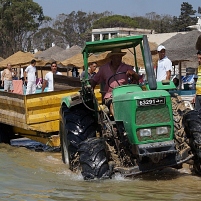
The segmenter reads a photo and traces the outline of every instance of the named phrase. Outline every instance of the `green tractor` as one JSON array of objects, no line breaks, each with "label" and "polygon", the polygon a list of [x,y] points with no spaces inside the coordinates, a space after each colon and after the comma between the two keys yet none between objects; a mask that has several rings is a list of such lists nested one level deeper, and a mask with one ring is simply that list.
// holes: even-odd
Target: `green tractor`
[{"label": "green tractor", "polygon": [[169,91],[175,88],[174,82],[164,83],[156,81],[148,40],[146,35],[141,35],[91,42],[87,42],[82,51],[86,73],[88,69],[88,58],[91,54],[110,51],[114,48],[120,48],[122,49],[133,48],[135,65],[137,66],[136,46],[140,46],[146,72],[147,81],[144,85],[134,84],[121,85],[113,89],[113,96],[114,116],[111,116],[107,107],[103,104],[99,104],[90,85],[87,72],[82,82],[82,88],[79,95],[71,96],[63,98],[60,111],[60,134],[62,157],[64,163],[68,164],[71,171],[81,171],[84,179],[105,178],[110,178],[115,172],[119,172],[123,175],[128,176],[135,175],[168,167],[180,168],[182,164],[192,158],[191,150],[188,145],[186,135],[182,125],[182,116],[186,113],[186,109],[182,100],[175,94],[171,94]]}]

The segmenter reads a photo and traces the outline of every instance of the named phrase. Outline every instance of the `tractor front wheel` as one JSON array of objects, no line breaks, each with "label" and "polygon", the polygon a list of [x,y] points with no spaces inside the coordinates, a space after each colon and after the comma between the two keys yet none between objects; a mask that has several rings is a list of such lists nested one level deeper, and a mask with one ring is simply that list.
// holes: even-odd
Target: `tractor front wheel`
[{"label": "tractor front wheel", "polygon": [[80,165],[82,170],[82,174],[85,180],[88,180],[98,178],[107,178],[111,176],[111,174],[109,168],[108,162],[106,154],[106,144],[104,139],[100,138],[90,138],[80,143],[79,153],[80,157]]},{"label": "tractor front wheel", "polygon": [[69,162],[69,169],[73,171],[75,171],[80,168],[79,167],[79,156],[78,151],[79,145],[80,143],[88,138],[95,137],[96,135],[97,124],[94,117],[93,116],[91,111],[90,111],[81,104],[82,105],[78,105],[71,108],[67,108],[66,106],[62,106],[60,114],[61,115],[60,128],[60,136],[61,146],[62,156],[63,162],[68,164]]}]

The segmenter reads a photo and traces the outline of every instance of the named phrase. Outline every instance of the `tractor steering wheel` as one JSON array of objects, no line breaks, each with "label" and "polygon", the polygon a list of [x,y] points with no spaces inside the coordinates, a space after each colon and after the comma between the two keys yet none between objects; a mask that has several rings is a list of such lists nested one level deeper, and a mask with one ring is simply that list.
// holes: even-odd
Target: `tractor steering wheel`
[{"label": "tractor steering wheel", "polygon": [[107,85],[108,83],[109,88],[114,89],[110,84],[110,81],[113,77],[114,79],[118,84],[120,87],[120,84],[116,78],[117,75],[122,74],[126,74],[126,72],[118,72],[114,74],[108,79]]}]

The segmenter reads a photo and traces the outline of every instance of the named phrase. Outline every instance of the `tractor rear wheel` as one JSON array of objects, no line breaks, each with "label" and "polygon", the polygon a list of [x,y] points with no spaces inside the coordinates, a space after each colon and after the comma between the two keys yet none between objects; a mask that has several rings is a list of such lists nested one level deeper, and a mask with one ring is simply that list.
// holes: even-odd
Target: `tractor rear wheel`
[{"label": "tractor rear wheel", "polygon": [[69,163],[69,169],[73,171],[76,171],[79,167],[79,158],[78,151],[79,145],[80,143],[88,138],[95,137],[96,135],[97,124],[94,117],[93,118],[92,112],[87,109],[81,104],[82,105],[78,105],[71,108],[67,108],[66,106],[62,106],[61,111],[60,133],[61,148],[62,154],[62,158],[64,163]]},{"label": "tractor rear wheel", "polygon": [[79,153],[80,157],[80,165],[82,170],[82,174],[85,180],[88,180],[98,178],[106,178],[110,177],[110,174],[108,162],[106,154],[106,144],[104,139],[100,138],[90,138],[80,143]]},{"label": "tractor rear wheel", "polygon": [[171,96],[172,103],[172,107],[174,123],[174,137],[176,145],[176,148],[179,152],[180,159],[185,159],[189,154],[190,148],[187,142],[187,138],[182,121],[183,119],[183,115],[187,113],[188,111],[188,110],[185,106],[185,104],[181,97],[176,94],[175,94]]},{"label": "tractor rear wheel", "polygon": [[200,128],[201,122],[201,110],[197,111],[193,110],[184,115],[184,117],[183,121],[186,133],[188,133],[189,143],[190,146],[193,154],[194,155],[193,160],[193,170],[196,174],[201,175],[201,126]]},{"label": "tractor rear wheel", "polygon": [[201,158],[198,158],[197,155],[195,159],[194,157],[194,161],[193,168],[194,172],[198,175],[201,176]]}]

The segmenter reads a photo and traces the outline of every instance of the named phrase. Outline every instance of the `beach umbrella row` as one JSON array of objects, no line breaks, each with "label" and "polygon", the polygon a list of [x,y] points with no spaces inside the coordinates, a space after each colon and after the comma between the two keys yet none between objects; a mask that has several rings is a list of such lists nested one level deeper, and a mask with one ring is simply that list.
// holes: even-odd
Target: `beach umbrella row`
[{"label": "beach umbrella row", "polygon": [[[57,62],[59,67],[70,67],[75,66],[79,68],[83,68],[84,65],[83,60],[83,56],[81,52],[81,48],[78,46],[74,46],[70,48],[65,50],[57,46],[54,46],[44,51],[38,52],[35,54],[33,54],[29,52],[25,52],[19,51],[4,60],[0,61],[0,68],[5,68],[9,62],[11,64],[13,68],[16,68],[25,67],[29,65],[32,59],[36,59],[36,66],[47,66],[45,65],[52,63],[50,62],[56,61]],[[102,53],[89,55],[88,62],[92,62],[94,61],[98,63],[98,67],[104,64],[110,60],[106,57],[109,52],[104,52]],[[127,53],[123,58],[123,62],[133,66],[135,65],[134,62],[133,50],[131,49],[123,50],[127,52]],[[143,67],[144,67],[143,59],[141,53],[139,45],[136,49],[136,52],[138,56],[137,58],[138,66]],[[154,43],[150,43],[150,48],[151,50],[156,49],[156,44]],[[153,61],[155,62],[155,58],[153,55]],[[62,59],[67,58],[64,60]],[[60,59],[62,60],[57,60]]]},{"label": "beach umbrella row", "polygon": [[[65,66],[75,66],[79,68],[82,68],[84,65],[83,59],[83,55],[80,53],[76,55],[75,55],[72,57],[63,61],[61,61],[61,64]],[[93,54],[89,56],[88,61],[89,63],[94,61],[97,62],[98,66],[100,66],[108,62],[109,60],[109,58],[107,58],[107,54],[110,52],[102,52],[104,53],[97,54]],[[134,56],[133,49],[124,49],[126,50],[121,50],[126,52],[126,55],[121,59],[127,64],[133,66],[135,66],[134,60]],[[137,46],[136,49],[137,59],[138,67],[144,67],[143,57],[142,56],[140,46]],[[158,59],[158,55],[152,55],[153,65],[156,65],[156,63]],[[150,50],[154,50],[157,48],[157,44],[153,43],[150,43]]]},{"label": "beach umbrella row", "polygon": [[9,57],[5,59],[0,62],[0,68],[4,68],[8,65],[6,64],[11,64],[13,68],[17,68],[24,67],[29,65],[32,59],[33,59],[37,60],[36,61],[36,66],[44,66],[48,63],[51,61],[48,61],[43,60],[35,59],[34,55],[35,54],[33,54],[29,52],[25,52],[19,51]]}]

